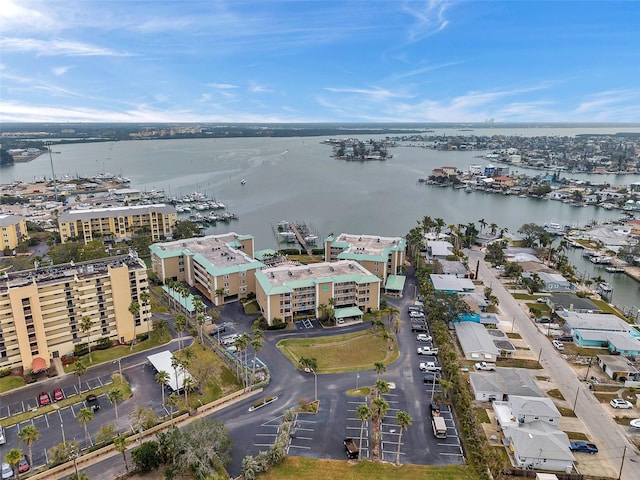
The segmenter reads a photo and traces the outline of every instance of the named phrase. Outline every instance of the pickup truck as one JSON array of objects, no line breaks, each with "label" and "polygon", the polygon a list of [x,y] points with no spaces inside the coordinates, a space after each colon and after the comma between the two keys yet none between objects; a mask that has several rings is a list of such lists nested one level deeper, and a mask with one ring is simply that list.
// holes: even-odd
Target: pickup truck
[{"label": "pickup truck", "polygon": [[350,459],[357,459],[359,455],[359,448],[356,442],[353,438],[345,438],[343,442],[346,450],[347,456]]},{"label": "pickup truck", "polygon": [[422,347],[417,347],[417,354],[420,355],[437,355],[439,350],[438,349],[433,347],[424,346]]},{"label": "pickup truck", "polygon": [[419,364],[419,368],[421,372],[438,372],[442,371],[442,367],[436,364],[436,362],[422,362]]},{"label": "pickup truck", "polygon": [[475,363],[475,370],[491,371],[495,371],[496,367],[495,363],[480,362],[479,363]]},{"label": "pickup truck", "polygon": [[570,444],[570,450],[576,452],[583,452],[585,453],[594,454],[598,452],[598,448],[595,444],[582,441],[571,441]]}]

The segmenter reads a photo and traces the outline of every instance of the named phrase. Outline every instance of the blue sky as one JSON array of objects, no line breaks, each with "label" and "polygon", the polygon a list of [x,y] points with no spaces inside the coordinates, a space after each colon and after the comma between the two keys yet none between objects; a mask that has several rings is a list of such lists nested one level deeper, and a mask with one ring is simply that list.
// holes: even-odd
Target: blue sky
[{"label": "blue sky", "polygon": [[415,1],[387,0],[333,1],[151,0],[53,1],[3,0],[0,15],[0,122],[481,122],[491,118],[498,122],[640,122],[640,1]]}]

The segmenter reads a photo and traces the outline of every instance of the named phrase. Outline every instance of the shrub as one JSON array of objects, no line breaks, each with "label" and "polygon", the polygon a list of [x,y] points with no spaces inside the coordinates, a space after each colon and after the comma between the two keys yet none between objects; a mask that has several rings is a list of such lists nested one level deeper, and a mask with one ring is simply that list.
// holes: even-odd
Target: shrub
[{"label": "shrub", "polygon": [[158,442],[153,441],[147,441],[138,447],[134,448],[131,452],[132,460],[136,470],[141,473],[148,473],[152,470],[157,469],[161,462],[161,458],[159,454]]},{"label": "shrub", "polygon": [[105,350],[111,347],[113,343],[112,339],[108,337],[103,337],[99,339],[98,340],[96,344],[96,349],[99,350]]},{"label": "shrub", "polygon": [[142,333],[137,335],[136,334],[136,339],[139,343],[140,342],[147,340],[149,338],[149,334],[147,333]]},{"label": "shrub", "polygon": [[11,368],[7,368],[9,367],[1,369],[0,370],[0,378],[8,376],[11,374]]},{"label": "shrub", "polygon": [[87,343],[79,343],[74,346],[74,355],[78,357],[85,355],[89,353],[89,348]]}]

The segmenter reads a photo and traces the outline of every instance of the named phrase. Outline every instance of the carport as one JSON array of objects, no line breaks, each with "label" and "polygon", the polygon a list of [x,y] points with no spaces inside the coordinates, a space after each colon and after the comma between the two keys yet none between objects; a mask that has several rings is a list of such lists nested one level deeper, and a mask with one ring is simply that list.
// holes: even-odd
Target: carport
[{"label": "carport", "polygon": [[405,276],[397,275],[389,275],[386,280],[384,288],[386,293],[394,296],[401,297],[403,292],[406,278]]},{"label": "carport", "polygon": [[169,377],[166,383],[173,391],[183,390],[186,377],[192,378],[189,372],[185,369],[178,366],[175,369],[172,365],[172,360],[174,357],[170,351],[167,350],[153,355],[146,356],[157,372],[163,371],[167,373]]},{"label": "carport", "polygon": [[356,306],[348,307],[336,308],[334,314],[336,320],[341,319],[355,319],[362,320],[363,312]]}]

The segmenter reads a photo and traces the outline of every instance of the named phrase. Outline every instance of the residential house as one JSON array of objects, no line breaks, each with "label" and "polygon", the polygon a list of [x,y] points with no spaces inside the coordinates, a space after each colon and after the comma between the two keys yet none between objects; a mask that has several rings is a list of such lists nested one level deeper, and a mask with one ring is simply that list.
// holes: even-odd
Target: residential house
[{"label": "residential house", "polygon": [[467,360],[495,362],[502,351],[495,345],[494,340],[485,327],[478,323],[467,321],[456,321],[454,324],[455,331],[464,354],[464,356]]},{"label": "residential house", "polygon": [[542,397],[543,393],[538,387],[530,370],[521,368],[503,368],[499,367],[493,372],[470,372],[470,384],[476,400],[485,401],[507,401],[511,395],[518,395],[528,397]]},{"label": "residential house", "polygon": [[560,274],[555,273],[551,273],[540,271],[537,275],[544,284],[543,290],[548,291],[571,291],[576,289],[574,285],[570,283],[567,279]]},{"label": "residential house", "polygon": [[470,279],[456,277],[452,275],[436,274],[430,274],[430,280],[436,292],[457,293],[473,291],[475,287],[473,283]]},{"label": "residential house", "polygon": [[636,381],[640,381],[640,370],[629,361],[629,359],[622,355],[597,355],[597,363],[602,369],[611,379],[620,381],[625,380]]},{"label": "residential house", "polygon": [[530,423],[504,427],[503,429],[505,446],[507,447],[516,466],[525,469],[537,469],[554,471],[571,472],[575,458],[570,449],[570,444],[567,434],[553,426],[543,422],[539,421]]}]

